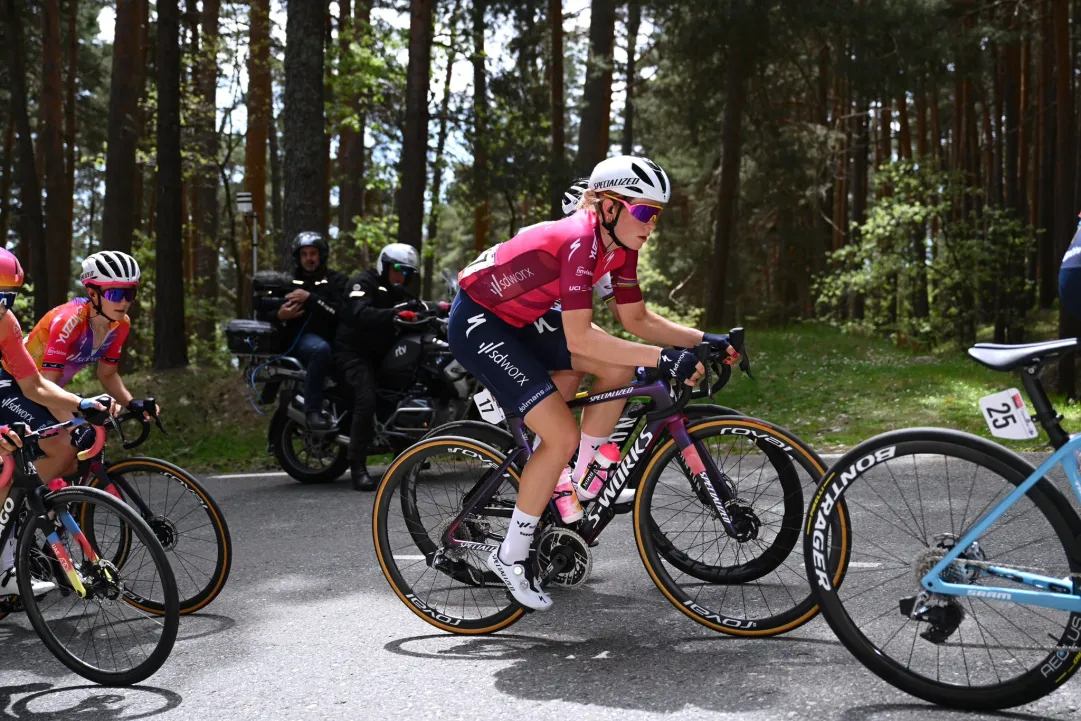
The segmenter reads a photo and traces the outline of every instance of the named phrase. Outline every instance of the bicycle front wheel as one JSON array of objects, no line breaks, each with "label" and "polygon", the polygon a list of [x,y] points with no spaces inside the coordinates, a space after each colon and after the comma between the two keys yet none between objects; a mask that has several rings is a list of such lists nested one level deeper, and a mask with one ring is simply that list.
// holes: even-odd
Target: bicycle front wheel
[{"label": "bicycle front wheel", "polygon": [[[29,620],[43,642],[64,665],[85,678],[102,685],[129,685],[145,680],[159,669],[170,653],[177,636],[179,613],[176,583],[166,555],[150,527],[125,504],[104,491],[82,487],[69,487],[44,497],[47,515],[28,518],[18,540],[16,567],[21,596]],[[75,523],[74,515],[87,507],[97,519],[109,519],[110,528],[127,529],[131,540],[129,561],[121,569],[95,553],[93,545]],[[130,594],[158,602],[164,611],[159,615],[151,615],[127,602]],[[33,579],[54,585],[52,590],[35,597],[31,591]]]},{"label": "bicycle front wheel", "polygon": [[[911,429],[882,434],[855,447],[830,469],[811,502],[804,539],[806,564],[827,622],[847,648],[876,675],[904,691],[936,704],[974,710],[993,710],[1031,702],[1051,692],[1077,671],[1081,662],[1081,614],[1013,602],[1008,591],[1034,588],[1021,582],[1025,573],[1067,579],[1081,571],[1078,539],[1081,521],[1048,479],[1042,479],[1021,496],[940,575],[943,581],[970,586],[962,596],[925,594],[921,579],[973,528],[1036,470],[1024,459],[994,443],[969,434],[943,429]],[[828,523],[839,500],[845,501],[853,529],[851,569],[841,587],[820,574],[816,561],[816,531]],[[990,586],[1007,592],[982,590]],[[1073,594],[1080,589],[1074,577]]]},{"label": "bicycle front wheel", "polygon": [[[737,499],[728,505],[728,512],[742,532],[738,538],[728,535],[707,491],[689,469],[674,438],[663,443],[650,458],[634,503],[634,527],[639,553],[652,579],[668,600],[689,618],[720,632],[743,636],[768,636],[790,631],[809,621],[818,612],[803,566],[800,539],[805,499],[821,477],[824,466],[811,449],[780,427],[747,417],[717,417],[693,422],[686,431],[710,456]],[[839,583],[844,574],[849,540],[843,513],[829,526],[831,576]]]},{"label": "bicycle front wheel", "polygon": [[[192,613],[206,606],[220,594],[229,575],[232,557],[231,538],[223,513],[211,496],[195,478],[178,466],[154,458],[132,458],[115,463],[105,470],[105,475],[112,483],[108,489],[98,476],[91,479],[90,487],[113,491],[123,500],[136,507],[133,499],[125,498],[124,485],[137,494],[151,511],[145,519],[166,551],[177,580],[181,614]],[[80,523],[89,538],[96,542],[100,554],[122,567],[130,555],[126,547],[130,541],[116,529],[103,527],[95,517],[83,511],[80,515]],[[150,613],[162,613],[164,609],[159,604],[129,597],[129,602]]]}]

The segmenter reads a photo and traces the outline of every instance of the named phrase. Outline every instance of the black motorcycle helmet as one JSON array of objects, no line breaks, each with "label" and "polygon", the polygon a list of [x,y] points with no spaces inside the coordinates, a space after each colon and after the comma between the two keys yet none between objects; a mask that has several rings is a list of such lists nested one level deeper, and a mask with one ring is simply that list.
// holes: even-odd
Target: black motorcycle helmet
[{"label": "black motorcycle helmet", "polygon": [[325,267],[327,263],[329,252],[329,246],[326,239],[321,233],[312,231],[305,231],[297,234],[293,240],[291,246],[291,250],[294,260],[298,267],[300,266],[299,255],[301,248],[312,246],[319,248],[320,258],[320,266]]}]

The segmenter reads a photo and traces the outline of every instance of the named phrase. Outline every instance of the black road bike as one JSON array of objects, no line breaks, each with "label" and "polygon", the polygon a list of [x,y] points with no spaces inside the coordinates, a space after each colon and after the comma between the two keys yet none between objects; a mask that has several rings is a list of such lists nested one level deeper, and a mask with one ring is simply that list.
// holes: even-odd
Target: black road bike
[{"label": "black road bike", "polygon": [[[800,626],[818,613],[803,571],[799,540],[806,489],[820,479],[824,465],[808,447],[782,428],[757,419],[733,415],[691,420],[683,412],[692,394],[685,386],[674,399],[672,387],[653,372],[640,369],[636,382],[622,388],[577,398],[568,404],[572,409],[615,399],[643,398],[649,403],[640,416],[645,425],[629,445],[596,499],[587,504],[583,520],[564,525],[552,504],[544,511],[535,542],[537,570],[543,586],[574,588],[587,582],[592,568],[591,546],[618,512],[615,501],[626,486],[638,484],[632,510],[637,548],[650,576],[669,601],[690,618],[717,631],[744,636],[774,635]],[[509,453],[473,438],[439,435],[420,441],[394,460],[380,483],[372,521],[376,553],[386,578],[402,601],[427,623],[457,634],[489,633],[509,626],[525,613],[485,565],[486,556],[501,543],[514,506],[521,466],[531,450],[520,418],[508,418],[516,444]],[[841,513],[830,528],[830,569],[839,583],[846,569],[848,541],[847,518]],[[726,384],[732,369],[723,365],[716,387],[705,381],[711,393]],[[709,361],[709,345],[695,349],[701,361]],[[742,328],[734,330],[734,345],[741,347]]]}]

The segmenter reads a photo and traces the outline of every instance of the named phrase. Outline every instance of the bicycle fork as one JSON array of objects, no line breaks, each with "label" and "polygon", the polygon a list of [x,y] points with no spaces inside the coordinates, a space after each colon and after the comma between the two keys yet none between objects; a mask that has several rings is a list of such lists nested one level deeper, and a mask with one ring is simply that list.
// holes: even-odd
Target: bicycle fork
[{"label": "bicycle fork", "polygon": [[733,538],[740,535],[733,522],[727,506],[736,500],[734,490],[727,476],[716,465],[712,457],[699,441],[691,439],[681,417],[669,422],[668,429],[680,449],[683,469],[689,478],[692,488],[704,503],[708,497],[709,503],[717,514],[727,534]]}]

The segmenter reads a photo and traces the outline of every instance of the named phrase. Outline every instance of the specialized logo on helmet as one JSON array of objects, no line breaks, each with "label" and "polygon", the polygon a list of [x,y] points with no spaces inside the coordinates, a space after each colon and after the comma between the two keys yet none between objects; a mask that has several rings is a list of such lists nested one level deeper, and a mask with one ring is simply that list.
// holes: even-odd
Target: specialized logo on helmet
[{"label": "specialized logo on helmet", "polygon": [[633,177],[623,178],[598,181],[594,188],[599,190],[618,186],[620,187],[636,183],[638,179]]}]

